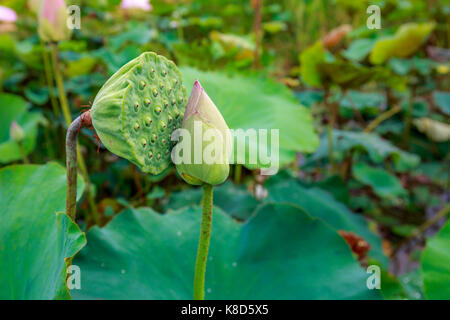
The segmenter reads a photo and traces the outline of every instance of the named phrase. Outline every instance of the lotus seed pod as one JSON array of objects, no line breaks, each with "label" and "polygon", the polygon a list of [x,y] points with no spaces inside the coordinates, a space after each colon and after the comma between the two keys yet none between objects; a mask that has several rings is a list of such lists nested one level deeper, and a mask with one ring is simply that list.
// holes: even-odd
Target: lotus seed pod
[{"label": "lotus seed pod", "polygon": [[[92,123],[101,141],[109,151],[134,163],[145,173],[158,174],[167,168],[171,162],[170,152],[174,144],[170,139],[171,133],[181,126],[181,117],[175,121],[175,114],[184,114],[187,99],[186,90],[182,83],[181,73],[172,61],[150,52],[146,52],[129,62],[119,69],[101,88],[94,101],[91,110]],[[180,97],[182,98],[175,104],[162,108],[165,102]],[[160,83],[165,84],[162,90]],[[171,90],[166,89],[170,86]]]},{"label": "lotus seed pod", "polygon": [[[231,136],[230,131],[222,115],[213,102],[206,93],[198,81],[196,81],[192,90],[183,119],[182,127],[180,133],[183,137],[173,150],[173,157],[177,170],[180,175],[187,183],[195,185],[208,184],[215,185],[223,183],[227,178],[229,174],[229,159],[228,155],[231,147]],[[186,139],[190,140],[188,143]]]}]

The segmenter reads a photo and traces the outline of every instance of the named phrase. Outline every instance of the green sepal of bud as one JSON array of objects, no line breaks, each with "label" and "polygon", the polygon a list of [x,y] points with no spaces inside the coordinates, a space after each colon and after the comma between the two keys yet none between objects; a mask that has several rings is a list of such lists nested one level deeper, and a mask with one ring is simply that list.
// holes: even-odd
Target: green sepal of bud
[{"label": "green sepal of bud", "polygon": [[[215,185],[223,183],[227,178],[229,174],[229,161],[228,156],[230,148],[231,138],[229,129],[223,117],[220,112],[201,86],[196,80],[187,105],[181,129],[186,130],[184,135],[182,130],[180,133],[183,137],[174,150],[174,158],[177,171],[182,178],[188,183],[194,185],[200,185],[205,184]],[[208,161],[205,157],[212,154],[214,161]],[[185,139],[191,139],[187,145]],[[191,156],[184,156],[186,151]],[[184,155],[179,154],[182,149]],[[208,132],[213,134],[208,137]]]}]

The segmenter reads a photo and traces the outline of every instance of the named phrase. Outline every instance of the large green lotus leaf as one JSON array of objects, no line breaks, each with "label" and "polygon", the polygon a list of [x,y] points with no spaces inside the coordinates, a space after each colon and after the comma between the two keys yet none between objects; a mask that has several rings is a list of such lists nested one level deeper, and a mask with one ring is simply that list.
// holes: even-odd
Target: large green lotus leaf
[{"label": "large green lotus leaf", "polygon": [[[412,168],[418,165],[421,159],[416,155],[403,151],[390,143],[389,141],[383,139],[376,134],[371,133],[344,131],[335,129],[333,131],[333,148],[334,152],[345,152],[355,148],[367,152],[371,160],[376,163],[381,163],[388,157],[392,158],[396,168],[399,171],[404,171]],[[312,164],[321,159],[328,158],[329,149],[327,136],[325,134],[322,139],[319,147],[315,153],[308,159],[308,164]]]},{"label": "large green lotus leaf", "polygon": [[19,96],[8,94],[0,94],[0,163],[7,163],[22,159],[22,154],[18,143],[10,139],[10,135],[9,131],[13,121],[17,122],[25,132],[25,137],[22,143],[25,154],[29,154],[35,147],[39,121],[41,120],[42,116],[40,112],[27,112],[28,105],[26,101]]},{"label": "large green lotus leaf", "polygon": [[[367,275],[352,255],[349,247],[337,232],[318,219],[312,218],[302,210],[289,204],[269,204],[260,207],[253,217],[243,224],[235,221],[219,209],[214,209],[212,233],[206,276],[205,299],[378,299],[381,295],[375,290],[368,290],[366,286]],[[194,268],[201,217],[201,207],[190,207],[183,210],[163,215],[158,214],[149,209],[127,210],[119,215],[104,228],[93,227],[87,234],[88,244],[76,257],[75,262],[82,270],[81,290],[72,291],[74,298],[104,299],[192,299]]]},{"label": "large green lotus leaf", "polygon": [[[49,163],[45,165],[13,165],[0,169],[0,299],[58,299],[71,298],[65,284],[66,268],[65,258],[71,257],[85,245],[86,240],[84,235],[77,226],[66,214],[59,212],[65,209],[66,179],[65,168],[55,163]],[[84,188],[83,182],[79,177],[78,193],[80,196]]]},{"label": "large green lotus leaf", "polygon": [[[228,181],[223,184],[214,188],[214,205],[235,218],[241,220],[245,220],[249,218],[257,207],[259,203],[244,187],[234,185],[232,182]],[[200,203],[203,193],[202,188],[188,188],[190,189],[172,193],[168,203],[165,207],[165,209],[177,210],[187,206],[195,205]]]},{"label": "large green lotus leaf", "polygon": [[363,183],[363,184],[371,186],[375,193],[379,196],[384,198],[401,197],[406,195],[406,191],[397,177],[391,174],[387,171],[383,169],[379,168],[375,168],[368,165],[362,162],[359,162],[353,165],[353,174],[357,180]]},{"label": "large green lotus leaf", "polygon": [[[221,112],[230,129],[279,129],[280,165],[286,164],[293,160],[297,151],[312,152],[317,148],[319,141],[318,137],[313,127],[313,121],[309,110],[298,103],[294,95],[285,87],[266,78],[235,75],[231,77],[219,72],[205,72],[183,66],[181,70],[183,77],[183,81],[187,88],[188,93],[196,78],[200,81],[208,94]],[[258,150],[256,145],[250,143],[247,138],[246,143],[249,148]],[[246,166],[255,168],[246,161]],[[270,143],[268,143],[268,150],[270,150]],[[267,136],[270,137],[270,130]],[[248,160],[248,153],[245,159]]]},{"label": "large green lotus leaf", "polygon": [[393,36],[378,40],[375,44],[371,52],[369,59],[372,64],[381,64],[393,57],[406,57],[416,52],[425,41],[436,25],[433,23],[423,23],[419,24],[415,23],[408,23],[403,25],[399,28],[394,36]]},{"label": "large green lotus leaf", "polygon": [[428,241],[425,249],[422,255],[422,270],[424,285],[425,296],[429,299],[441,299],[446,300],[450,299],[450,221],[447,222],[438,234],[438,235]]},{"label": "large green lotus leaf", "polygon": [[371,249],[368,254],[383,265],[387,266],[388,261],[382,250],[380,237],[369,230],[367,223],[363,217],[352,212],[343,204],[335,200],[335,198],[327,192],[319,188],[307,188],[300,185],[297,181],[290,179],[270,186],[268,189],[269,196],[267,201],[276,202],[285,202],[292,203],[304,209],[312,216],[323,220],[337,230],[342,230],[355,233],[366,240],[371,245]]}]

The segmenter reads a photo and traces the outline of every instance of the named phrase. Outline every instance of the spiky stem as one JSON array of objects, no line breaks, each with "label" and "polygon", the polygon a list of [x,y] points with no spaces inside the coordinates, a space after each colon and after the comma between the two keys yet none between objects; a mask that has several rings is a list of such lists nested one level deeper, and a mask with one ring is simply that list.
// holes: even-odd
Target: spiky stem
[{"label": "spiky stem", "polygon": [[67,181],[66,206],[66,214],[74,220],[76,215],[77,182],[77,161],[78,147],[77,141],[78,135],[82,127],[87,127],[91,125],[90,111],[86,111],[80,116],[75,119],[71,124],[68,129],[66,137],[66,159]]},{"label": "spiky stem", "polygon": [[194,300],[204,300],[204,290],[206,267],[211,233],[212,221],[213,190],[213,186],[208,184],[204,184],[203,188],[202,209],[202,217],[200,235],[198,248],[195,268],[194,283]]},{"label": "spiky stem", "polygon": [[77,139],[79,131],[82,125],[81,117],[77,117],[72,123],[69,127],[67,132],[66,139],[66,158],[67,182],[66,205],[66,214],[74,220],[75,220],[76,208],[77,186]]},{"label": "spiky stem", "polygon": [[[65,120],[68,126],[72,124],[70,110],[67,97],[65,91],[63,79],[60,71],[59,60],[59,56],[58,47],[56,43],[51,43],[52,53],[53,67],[53,71],[58,90],[59,97],[61,106]],[[81,172],[86,183],[86,191],[88,203],[95,222],[98,223],[98,213],[95,204],[91,189],[91,185],[86,165],[82,156],[76,145],[75,149],[77,153],[78,164]]]}]

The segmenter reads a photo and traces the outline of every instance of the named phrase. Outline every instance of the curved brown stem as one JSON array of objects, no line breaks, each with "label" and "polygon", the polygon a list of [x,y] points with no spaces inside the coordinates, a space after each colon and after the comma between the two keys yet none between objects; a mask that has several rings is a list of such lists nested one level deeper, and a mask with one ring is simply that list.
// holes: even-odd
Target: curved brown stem
[{"label": "curved brown stem", "polygon": [[77,140],[79,132],[82,127],[89,127],[91,123],[90,111],[86,111],[81,115],[74,120],[70,125],[67,132],[66,139],[66,159],[67,181],[66,208],[66,214],[74,220],[75,220],[76,210],[77,186]]}]

